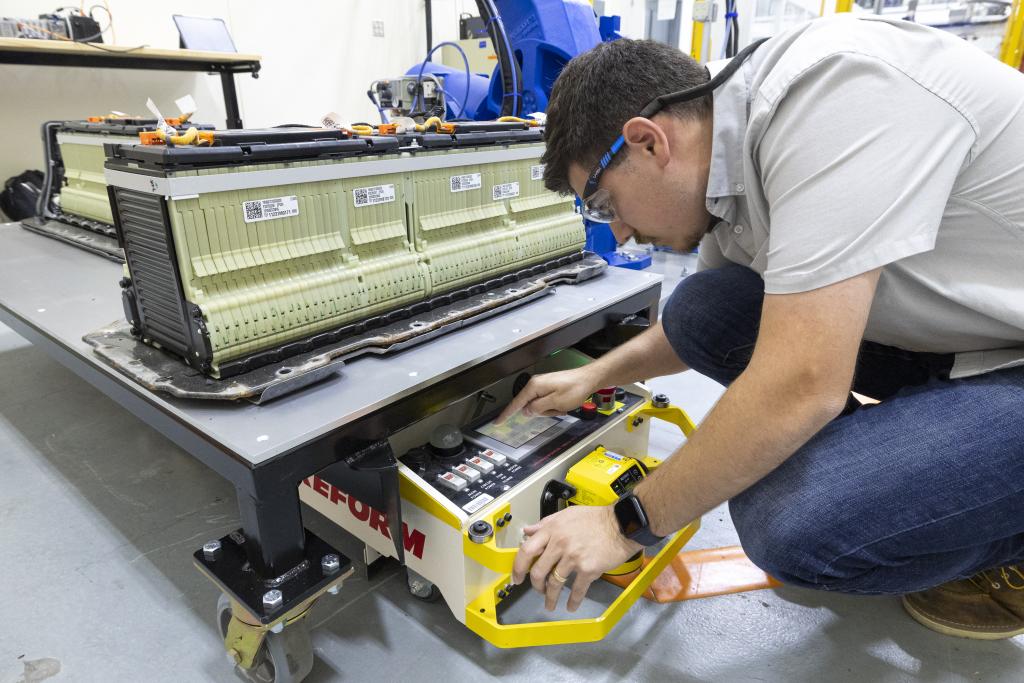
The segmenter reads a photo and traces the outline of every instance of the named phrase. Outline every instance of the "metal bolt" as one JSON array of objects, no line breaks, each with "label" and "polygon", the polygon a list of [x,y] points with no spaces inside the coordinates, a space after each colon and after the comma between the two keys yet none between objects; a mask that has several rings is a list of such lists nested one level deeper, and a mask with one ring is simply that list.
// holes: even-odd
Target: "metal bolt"
[{"label": "metal bolt", "polygon": [[340,557],[336,554],[328,554],[322,557],[321,566],[325,575],[332,575],[338,572],[340,568]]},{"label": "metal bolt", "polygon": [[283,603],[283,595],[281,591],[277,589],[272,589],[263,594],[263,605],[266,610],[272,611],[281,607]]},{"label": "metal bolt", "polygon": [[271,628],[270,626],[270,631],[275,634],[281,633],[284,629],[284,619],[274,624]]},{"label": "metal bolt", "polygon": [[665,408],[669,407],[669,398],[666,394],[660,393],[653,396],[652,402],[653,406],[657,408]]},{"label": "metal bolt", "polygon": [[645,421],[642,417],[637,417],[632,421],[632,425],[635,429],[637,427]]},{"label": "metal bolt", "polygon": [[219,556],[222,546],[220,540],[211,540],[203,545],[203,550],[204,558],[208,561],[215,561]]},{"label": "metal bolt", "polygon": [[512,519],[512,514],[508,511],[504,516],[504,521],[507,523],[511,521]]},{"label": "metal bolt", "polygon": [[505,521],[504,518],[498,518],[496,521],[496,525],[499,527],[503,527],[505,525]]},{"label": "metal bolt", "polygon": [[499,599],[505,599],[507,595],[506,591],[502,589],[498,591],[497,595]]}]

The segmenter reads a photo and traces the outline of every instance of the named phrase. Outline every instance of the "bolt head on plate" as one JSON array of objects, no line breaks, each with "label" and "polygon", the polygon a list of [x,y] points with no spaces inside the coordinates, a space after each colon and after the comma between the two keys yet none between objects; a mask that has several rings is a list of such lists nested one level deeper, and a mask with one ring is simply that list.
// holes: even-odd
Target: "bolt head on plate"
[{"label": "bolt head on plate", "polygon": [[338,555],[334,554],[328,554],[323,556],[321,563],[322,571],[327,575],[332,575],[338,572],[340,568],[340,559]]},{"label": "bolt head on plate", "polygon": [[280,607],[283,603],[283,595],[281,591],[277,589],[272,589],[263,594],[263,605],[265,609],[274,610]]},{"label": "bolt head on plate", "polygon": [[202,546],[204,557],[207,561],[212,561],[216,560],[220,553],[222,546],[221,542],[218,540],[212,540],[207,542]]}]

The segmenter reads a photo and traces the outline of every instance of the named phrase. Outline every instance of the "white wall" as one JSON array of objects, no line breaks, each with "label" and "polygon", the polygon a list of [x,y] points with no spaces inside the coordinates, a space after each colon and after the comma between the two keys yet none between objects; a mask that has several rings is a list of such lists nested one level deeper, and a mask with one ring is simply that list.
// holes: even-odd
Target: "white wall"
[{"label": "white wall", "polygon": [[[176,48],[179,40],[171,14],[223,17],[240,52],[261,54],[263,61],[259,79],[236,75],[242,119],[248,128],[286,123],[314,123],[331,110],[350,120],[372,120],[377,114],[365,94],[371,80],[400,74],[424,57],[426,50],[424,0],[306,0],[288,3],[277,0],[176,0],[167,4],[152,0],[109,0],[118,45]],[[146,115],[145,100],[151,96],[166,115],[174,114],[173,100],[191,92],[200,106],[196,119],[223,127],[225,118],[219,76],[191,73],[0,65],[0,181],[27,168],[43,168],[39,127],[44,120],[82,118],[115,110]],[[475,5],[471,0],[434,0],[434,41],[457,38],[457,18],[460,11],[471,11]],[[0,15],[33,17],[58,5],[54,0],[2,0]],[[384,38],[372,36],[372,20],[384,20]]]}]

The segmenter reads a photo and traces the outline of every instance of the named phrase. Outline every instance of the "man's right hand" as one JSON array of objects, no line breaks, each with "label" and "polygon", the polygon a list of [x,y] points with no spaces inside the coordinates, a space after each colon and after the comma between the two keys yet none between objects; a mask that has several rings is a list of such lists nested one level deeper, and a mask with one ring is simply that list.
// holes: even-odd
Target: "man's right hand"
[{"label": "man's right hand", "polygon": [[578,407],[589,398],[591,394],[599,388],[600,379],[590,365],[573,369],[534,376],[520,393],[516,395],[495,421],[500,424],[516,413],[521,411],[526,417],[563,415]]}]

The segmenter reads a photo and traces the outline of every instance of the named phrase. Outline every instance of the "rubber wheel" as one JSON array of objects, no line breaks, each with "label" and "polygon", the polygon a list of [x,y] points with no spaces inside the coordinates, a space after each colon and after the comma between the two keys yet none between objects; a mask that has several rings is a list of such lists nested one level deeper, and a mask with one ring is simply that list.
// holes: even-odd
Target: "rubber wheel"
[{"label": "rubber wheel", "polygon": [[[240,678],[251,683],[297,683],[303,680],[312,670],[314,659],[307,618],[302,618],[286,627],[281,633],[268,632],[254,660],[254,666],[250,669],[245,669],[236,664],[235,671]],[[217,602],[217,624],[222,640],[226,637],[232,614],[230,599],[223,593]]]},{"label": "rubber wheel", "polygon": [[432,585],[430,593],[426,596],[420,596],[414,593],[410,590],[410,594],[417,599],[423,602],[434,603],[441,599],[442,595],[436,585]]}]

